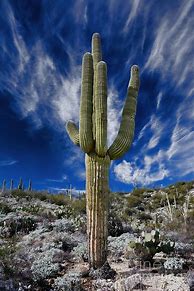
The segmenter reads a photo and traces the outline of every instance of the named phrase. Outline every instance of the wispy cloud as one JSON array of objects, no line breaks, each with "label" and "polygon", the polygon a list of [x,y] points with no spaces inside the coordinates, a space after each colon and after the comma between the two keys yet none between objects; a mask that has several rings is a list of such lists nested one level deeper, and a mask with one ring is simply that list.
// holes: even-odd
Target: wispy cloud
[{"label": "wispy cloud", "polygon": [[67,175],[65,175],[60,179],[49,179],[51,178],[47,179],[46,180],[46,181],[51,182],[53,182],[62,183],[68,179]]},{"label": "wispy cloud", "polygon": [[0,165],[1,167],[6,166],[11,166],[19,162],[15,160],[2,160],[4,161],[0,161]]},{"label": "wispy cloud", "polygon": [[185,2],[182,2],[178,9],[175,11],[167,10],[163,16],[161,20],[155,33],[155,37],[156,36],[147,61],[144,68],[152,71],[156,69],[159,70],[163,77],[164,78],[171,78],[173,80],[176,87],[180,87],[186,80],[190,80],[189,85],[188,83],[184,86],[186,90],[190,90],[194,88],[194,81],[189,78],[190,74],[194,69],[194,64],[190,61],[190,57],[192,53],[193,48],[194,36],[193,32],[194,22],[193,12],[194,2],[193,0]]},{"label": "wispy cloud", "polygon": [[137,15],[137,12],[141,2],[140,0],[133,0],[131,3],[130,11],[124,27],[123,29],[123,33],[124,32],[126,33],[128,29],[129,26],[134,19]]}]

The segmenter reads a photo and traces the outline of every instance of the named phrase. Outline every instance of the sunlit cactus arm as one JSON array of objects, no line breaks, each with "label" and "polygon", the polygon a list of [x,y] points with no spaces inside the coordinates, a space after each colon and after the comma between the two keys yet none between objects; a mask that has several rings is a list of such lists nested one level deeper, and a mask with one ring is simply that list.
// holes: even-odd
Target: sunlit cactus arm
[{"label": "sunlit cactus arm", "polygon": [[139,70],[138,66],[134,65],[131,69],[131,77],[130,79],[128,88],[126,101],[123,110],[122,115],[122,119],[119,131],[117,136],[113,143],[110,147],[108,151],[111,160],[114,160],[119,158],[124,154],[125,154],[131,145],[131,144],[133,140],[135,125],[135,116],[136,112],[137,98],[139,87]]},{"label": "sunlit cactus arm", "polygon": [[93,100],[93,61],[92,56],[90,53],[86,53],[83,58],[82,65],[82,82],[81,93],[80,114],[80,123],[79,140],[81,149],[86,153],[88,153],[92,151],[94,147],[93,135],[92,130],[92,122]]},{"label": "sunlit cactus arm", "polygon": [[75,122],[69,121],[66,124],[66,130],[70,138],[75,145],[79,145],[79,131],[77,127],[74,123]]},{"label": "sunlit cactus arm", "polygon": [[94,69],[95,71],[95,67],[102,59],[101,42],[100,35],[99,33],[94,33],[92,37],[92,51],[93,61]]},{"label": "sunlit cactus arm", "polygon": [[95,149],[97,154],[102,157],[106,155],[107,149],[107,96],[107,67],[105,62],[101,61],[97,64],[96,73],[96,82],[95,87],[94,98],[95,116],[95,120],[96,138]]},{"label": "sunlit cactus arm", "polygon": [[[92,54],[93,60],[94,76],[93,81],[94,79],[93,86],[93,99],[95,99],[96,76],[97,72],[97,65],[102,59],[101,42],[100,34],[98,33],[94,33],[92,37]],[[93,137],[95,141],[96,139],[96,132],[95,115],[95,102],[93,102],[93,113],[92,117],[93,121]]]}]

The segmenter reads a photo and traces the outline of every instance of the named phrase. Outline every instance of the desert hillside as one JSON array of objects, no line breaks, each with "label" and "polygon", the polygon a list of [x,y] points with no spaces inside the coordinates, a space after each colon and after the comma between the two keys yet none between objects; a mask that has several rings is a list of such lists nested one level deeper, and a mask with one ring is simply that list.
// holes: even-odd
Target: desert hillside
[{"label": "desert hillside", "polygon": [[0,290],[107,290],[185,290],[193,290],[194,286],[194,230],[194,182],[181,182],[162,189],[136,189],[129,193],[110,193],[109,204],[109,214],[108,261],[113,270],[112,274],[106,274],[106,265],[97,271],[88,272],[86,231],[86,224],[85,195],[78,198],[62,194],[52,195],[45,192],[16,190],[11,191],[4,189],[0,195]]}]

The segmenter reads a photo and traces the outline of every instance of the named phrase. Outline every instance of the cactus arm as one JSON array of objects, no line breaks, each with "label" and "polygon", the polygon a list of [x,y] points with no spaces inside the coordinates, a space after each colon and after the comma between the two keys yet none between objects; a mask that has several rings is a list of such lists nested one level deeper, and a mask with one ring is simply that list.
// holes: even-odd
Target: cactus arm
[{"label": "cactus arm", "polygon": [[93,60],[94,70],[96,66],[102,59],[101,44],[100,35],[98,33],[94,33],[92,37],[92,52]]},{"label": "cactus arm", "polygon": [[68,121],[66,124],[66,130],[70,138],[75,145],[79,145],[79,131],[75,124],[71,121]]},{"label": "cactus arm", "polygon": [[[93,62],[94,74],[93,81],[94,79],[93,88],[93,101],[95,98],[96,77],[97,71],[97,65],[102,59],[101,42],[100,36],[99,33],[94,33],[92,37],[92,50]],[[96,139],[95,114],[95,102],[93,102],[93,114],[92,118],[93,122],[93,137],[95,141]]]},{"label": "cactus arm", "polygon": [[131,69],[131,77],[130,79],[128,88],[126,101],[123,110],[122,115],[122,119],[119,131],[117,136],[113,143],[108,150],[108,154],[109,154],[111,160],[114,160],[120,158],[129,148],[132,142],[134,134],[135,122],[136,107],[137,103],[137,97],[139,86],[139,71],[138,66],[134,65]]},{"label": "cactus arm", "polygon": [[81,149],[86,153],[92,152],[94,145],[92,129],[92,122],[93,100],[93,61],[92,56],[90,53],[86,53],[83,58],[82,65],[82,84],[81,93],[80,114],[80,123],[79,140]]},{"label": "cactus arm", "polygon": [[106,142],[107,144],[107,67],[105,62],[101,61],[97,64],[96,79],[96,83],[94,96],[95,118],[96,140],[96,145],[95,149],[97,154],[102,157],[106,155],[107,149]]}]

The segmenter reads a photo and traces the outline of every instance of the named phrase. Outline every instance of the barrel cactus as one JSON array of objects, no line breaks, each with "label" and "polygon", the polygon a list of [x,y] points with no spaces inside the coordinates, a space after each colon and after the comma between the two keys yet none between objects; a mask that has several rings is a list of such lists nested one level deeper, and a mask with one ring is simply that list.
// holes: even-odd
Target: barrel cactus
[{"label": "barrel cactus", "polygon": [[109,172],[110,162],[121,157],[129,148],[133,139],[135,123],[135,117],[139,84],[139,71],[138,66],[134,65],[131,69],[131,76],[128,87],[126,100],[122,114],[122,119],[117,137],[109,148],[107,146],[107,68],[106,64],[102,59],[100,34],[94,33],[92,39],[92,53],[85,53],[83,57],[82,66],[82,76],[79,129],[72,121],[67,121],[66,128],[70,138],[74,144],[79,145],[85,154],[86,176],[87,225],[88,243],[89,262],[90,266],[95,269],[100,267],[107,261],[107,236],[108,232],[107,228],[108,210],[109,182]]}]

